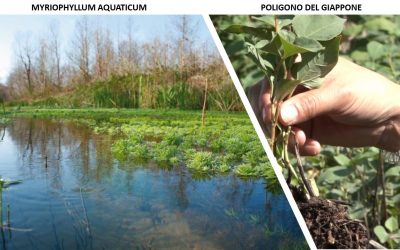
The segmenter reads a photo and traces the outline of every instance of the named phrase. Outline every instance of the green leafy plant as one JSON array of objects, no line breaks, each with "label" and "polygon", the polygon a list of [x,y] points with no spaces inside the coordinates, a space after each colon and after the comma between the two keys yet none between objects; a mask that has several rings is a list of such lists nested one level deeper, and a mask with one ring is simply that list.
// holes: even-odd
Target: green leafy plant
[{"label": "green leafy plant", "polygon": [[400,24],[400,16],[349,16],[348,19],[347,26],[343,33],[345,40],[344,52],[349,52],[350,58],[359,64],[369,68],[382,74],[396,82],[400,81],[400,56],[400,33],[398,28]]},{"label": "green leafy plant", "polygon": [[188,161],[188,168],[191,169],[202,172],[206,172],[210,171],[214,169],[217,163],[215,159],[215,158],[211,152],[200,152],[202,151],[194,153]]},{"label": "green leafy plant", "polygon": [[385,221],[384,226],[380,225],[379,225],[374,228],[374,232],[382,244],[387,242],[391,248],[393,248],[400,243],[400,230],[397,218],[392,216]]},{"label": "green leafy plant", "polygon": [[11,121],[10,118],[4,117],[0,117],[0,125],[6,125],[7,124]]},{"label": "green leafy plant", "polygon": [[[244,35],[245,44],[250,57],[264,74],[271,86],[271,113],[272,123],[270,129],[270,145],[276,157],[289,171],[289,177],[297,175],[289,159],[288,150],[289,137],[291,133],[291,127],[286,127],[279,123],[278,118],[282,102],[293,95],[296,88],[300,85],[310,89],[319,87],[324,76],[331,71],[338,61],[339,47],[343,25],[345,20],[336,16],[302,16],[272,16],[252,17],[253,22],[258,24],[253,26],[245,25],[233,25],[224,30],[227,32]],[[315,193],[309,182],[305,177],[299,157],[297,157],[300,176],[303,184],[311,197]]]}]

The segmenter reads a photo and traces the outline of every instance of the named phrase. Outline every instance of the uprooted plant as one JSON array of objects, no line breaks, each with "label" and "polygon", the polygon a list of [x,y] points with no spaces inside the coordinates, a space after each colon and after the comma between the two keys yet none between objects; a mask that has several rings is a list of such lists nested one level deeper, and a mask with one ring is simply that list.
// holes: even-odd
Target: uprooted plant
[{"label": "uprooted plant", "polygon": [[[340,40],[345,20],[336,16],[251,16],[252,25],[232,25],[224,30],[231,33],[240,34],[245,38],[245,45],[248,50],[248,54],[265,76],[270,85],[270,112],[271,122],[269,130],[270,134],[269,142],[274,154],[278,161],[287,171],[287,181],[318,247],[325,248],[337,247],[342,248],[354,248],[365,247],[369,244],[365,226],[357,221],[351,220],[347,213],[347,209],[340,200],[335,202],[315,198],[318,194],[318,189],[313,179],[306,176],[299,152],[297,142],[294,142],[296,169],[292,164],[289,154],[289,139],[293,133],[291,126],[285,126],[278,121],[281,104],[287,99],[291,97],[299,86],[311,89],[318,88],[322,83],[323,78],[331,71],[338,61]],[[292,185],[293,181],[297,182],[301,188],[296,188]]]},{"label": "uprooted plant", "polygon": [[[260,26],[255,27],[243,25],[233,25],[227,28],[227,32],[239,34],[244,34],[245,42],[249,55],[263,72],[270,84],[271,90],[271,111],[270,145],[279,162],[288,170],[288,179],[289,185],[293,176],[297,179],[297,172],[290,162],[288,149],[290,136],[293,128],[279,124],[278,118],[282,102],[292,96],[296,88],[301,85],[309,89],[317,88],[321,85],[323,77],[335,66],[338,60],[340,40],[340,35],[343,29],[344,19],[334,16],[305,16],[274,16],[252,17],[256,22],[261,22]],[[302,185],[310,197],[315,196],[316,191],[312,184],[305,176],[298,150],[295,144],[297,158],[298,172]]]}]

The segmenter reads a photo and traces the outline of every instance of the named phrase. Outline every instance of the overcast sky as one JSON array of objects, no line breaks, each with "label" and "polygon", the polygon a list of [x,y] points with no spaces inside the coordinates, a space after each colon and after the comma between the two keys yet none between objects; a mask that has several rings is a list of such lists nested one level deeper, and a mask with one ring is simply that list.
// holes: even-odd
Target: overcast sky
[{"label": "overcast sky", "polygon": [[[0,84],[5,82],[13,65],[16,45],[15,46],[16,37],[22,33],[28,33],[32,36],[28,39],[37,44],[39,37],[48,31],[51,23],[57,23],[59,27],[59,33],[61,38],[63,50],[71,44],[72,35],[74,31],[76,20],[83,16],[66,16],[68,15],[48,16],[42,15],[40,16],[0,16]],[[178,16],[152,15],[151,16],[88,16],[89,23],[96,25],[100,25],[109,28],[111,32],[117,34],[119,29],[121,35],[130,18],[133,23],[135,32],[134,37],[140,42],[150,41],[156,37],[165,38],[171,35],[173,24],[178,18]],[[215,49],[210,35],[204,21],[201,16],[193,16],[193,21],[197,23],[195,36],[197,41],[207,41],[211,49]]]}]

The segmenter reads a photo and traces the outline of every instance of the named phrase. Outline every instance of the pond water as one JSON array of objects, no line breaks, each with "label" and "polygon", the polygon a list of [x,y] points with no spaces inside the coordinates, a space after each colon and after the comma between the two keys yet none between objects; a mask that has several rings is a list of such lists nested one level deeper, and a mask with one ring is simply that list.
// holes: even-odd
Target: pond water
[{"label": "pond water", "polygon": [[70,121],[17,118],[0,130],[0,172],[1,178],[23,181],[2,191],[3,224],[7,219],[7,205],[9,205],[11,231],[5,227],[1,231],[1,247],[8,249],[207,249],[269,249],[307,247],[297,222],[284,195],[268,193],[264,180],[242,180],[232,175],[214,177],[207,179],[195,179],[183,168],[163,169],[151,164],[144,166],[134,162],[122,164],[114,159],[110,149],[113,139],[109,136],[95,135],[90,129]]}]

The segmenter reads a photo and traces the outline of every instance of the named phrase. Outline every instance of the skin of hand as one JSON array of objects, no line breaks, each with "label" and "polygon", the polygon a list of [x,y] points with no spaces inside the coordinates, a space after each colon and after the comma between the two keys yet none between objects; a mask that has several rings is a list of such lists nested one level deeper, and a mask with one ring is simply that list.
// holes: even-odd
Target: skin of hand
[{"label": "skin of hand", "polygon": [[[282,103],[279,119],[280,123],[287,126],[292,126],[301,155],[316,155],[320,153],[322,144],[338,146],[353,147],[375,146],[379,148],[394,152],[400,150],[400,85],[394,83],[379,74],[340,57],[337,65],[325,78],[320,88],[311,90],[299,88],[294,96]],[[251,88],[248,93],[251,104],[260,122],[267,129],[270,125],[270,103],[269,82],[263,80]]]}]

